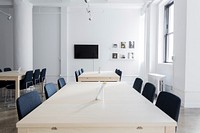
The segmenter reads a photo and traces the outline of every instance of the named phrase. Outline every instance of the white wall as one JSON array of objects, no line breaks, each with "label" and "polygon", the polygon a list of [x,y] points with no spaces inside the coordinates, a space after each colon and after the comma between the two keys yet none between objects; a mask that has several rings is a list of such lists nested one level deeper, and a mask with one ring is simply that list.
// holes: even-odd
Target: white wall
[{"label": "white wall", "polygon": [[58,78],[60,74],[60,51],[61,29],[61,22],[60,8],[58,7],[34,7],[33,10],[33,63],[33,67],[34,69],[38,69],[47,68],[47,82],[54,82],[56,83]]},{"label": "white wall", "polygon": [[[0,14],[0,63],[1,61],[0,65],[0,69],[3,69],[5,67],[9,67],[13,68],[13,19],[9,20],[8,21],[7,16],[1,13]],[[7,13],[11,14],[13,17],[12,13],[13,15],[13,8],[10,6],[1,6],[0,9],[6,12]]]},{"label": "white wall", "polygon": [[[67,17],[68,23],[67,29],[68,34],[67,38],[68,38],[67,52],[68,68],[67,66],[69,80],[74,82],[74,71],[78,69],[83,68],[87,71],[97,71],[100,66],[102,70],[114,71],[117,67],[123,71],[123,76],[122,80],[126,80],[132,82],[135,76],[139,75],[139,54],[143,54],[143,51],[139,51],[139,47],[143,45],[140,41],[140,22],[141,18],[139,9],[131,9],[109,8],[98,8],[92,9],[92,21],[88,21],[88,15],[86,12],[85,8],[69,8],[68,11],[68,19]],[[128,60],[124,61],[119,60],[115,61],[111,60],[112,46],[115,43],[119,44],[123,41],[135,41],[135,60],[131,61]],[[99,44],[100,50],[100,55],[99,59],[92,60],[88,59],[74,59],[74,44],[88,44],[95,43]]]},{"label": "white wall", "polygon": [[185,92],[185,72],[186,66],[185,68],[186,62],[186,31],[186,24],[187,16],[186,17],[187,10],[187,0],[176,0],[175,4],[174,13],[175,11],[174,21],[175,25],[174,23],[174,89],[175,93],[179,95],[180,96],[182,100],[182,104],[184,105],[185,101],[184,90]]},{"label": "white wall", "polygon": [[200,102],[199,104],[200,98],[200,90],[199,86],[200,72],[200,63],[198,57],[200,57],[200,51],[199,53],[200,45],[200,39],[199,35],[200,27],[199,22],[200,24],[200,13],[199,15],[200,10],[199,5],[200,5],[200,1],[192,0],[187,0],[187,8],[186,19],[187,17],[186,25],[187,23],[186,30],[186,56],[185,79],[185,106],[188,107],[200,107]]}]

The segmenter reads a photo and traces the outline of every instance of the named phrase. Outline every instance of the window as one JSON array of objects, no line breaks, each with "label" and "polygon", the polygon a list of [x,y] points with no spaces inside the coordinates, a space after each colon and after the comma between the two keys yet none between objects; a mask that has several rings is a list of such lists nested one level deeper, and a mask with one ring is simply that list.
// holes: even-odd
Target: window
[{"label": "window", "polygon": [[164,37],[165,39],[165,57],[164,61],[165,63],[169,63],[173,62],[173,46],[174,40],[173,42],[174,38],[174,2],[172,2],[168,4],[165,7],[165,23],[164,27],[165,31]]}]

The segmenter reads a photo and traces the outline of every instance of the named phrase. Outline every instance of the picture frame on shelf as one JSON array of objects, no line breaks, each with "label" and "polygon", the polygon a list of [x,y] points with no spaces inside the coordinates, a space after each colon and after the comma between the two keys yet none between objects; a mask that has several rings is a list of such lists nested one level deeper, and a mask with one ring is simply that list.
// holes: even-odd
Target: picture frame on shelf
[{"label": "picture frame on shelf", "polygon": [[134,59],[134,53],[133,52],[129,52],[128,55],[128,59]]},{"label": "picture frame on shelf", "polygon": [[118,44],[113,44],[113,48],[117,48],[118,46]]},{"label": "picture frame on shelf", "polygon": [[135,46],[135,41],[129,41],[129,48],[134,48]]},{"label": "picture frame on shelf", "polygon": [[121,42],[121,48],[126,48],[126,42]]},{"label": "picture frame on shelf", "polygon": [[126,58],[125,54],[120,54],[120,59],[126,59]]},{"label": "picture frame on shelf", "polygon": [[112,53],[112,59],[118,59],[118,53]]}]

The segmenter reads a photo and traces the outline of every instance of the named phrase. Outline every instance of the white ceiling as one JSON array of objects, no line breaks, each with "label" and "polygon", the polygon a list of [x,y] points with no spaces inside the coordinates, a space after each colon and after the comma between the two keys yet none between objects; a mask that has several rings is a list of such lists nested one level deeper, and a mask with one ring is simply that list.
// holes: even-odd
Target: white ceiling
[{"label": "white ceiling", "polygon": [[[120,5],[123,6],[128,6],[141,7],[147,3],[151,2],[152,1],[154,0],[87,0],[90,5],[104,5],[117,6],[115,5],[120,6]],[[65,5],[70,6],[81,6],[86,4],[85,1],[86,0],[29,0],[29,1],[34,4],[32,5],[39,6],[67,6]]]},{"label": "white ceiling", "polygon": [[[132,7],[141,8],[150,3],[153,1],[158,1],[156,0],[86,0],[89,1],[89,4],[92,5],[113,7]],[[30,2],[35,6],[50,6],[54,7],[71,6],[85,6],[85,0],[26,0]],[[3,6],[8,5],[12,5],[12,0],[0,0],[0,7]]]}]

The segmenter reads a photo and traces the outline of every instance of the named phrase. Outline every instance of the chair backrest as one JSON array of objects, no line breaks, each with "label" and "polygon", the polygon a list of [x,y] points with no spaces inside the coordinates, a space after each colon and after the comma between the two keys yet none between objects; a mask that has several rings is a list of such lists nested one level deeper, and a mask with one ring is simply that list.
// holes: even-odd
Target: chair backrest
[{"label": "chair backrest", "polygon": [[79,74],[78,71],[75,71],[75,76],[76,82],[78,82],[78,78]]},{"label": "chair backrest", "polygon": [[82,71],[80,70],[78,70],[78,75],[81,75],[82,73]]},{"label": "chair backrest", "polygon": [[180,112],[181,100],[179,97],[171,93],[162,91],[162,92],[159,93],[156,103],[156,106],[159,108],[173,119],[178,122],[179,112]]},{"label": "chair backrest", "polygon": [[33,74],[33,84],[35,85],[39,83],[40,81],[40,69],[35,69],[34,73]]},{"label": "chair backrest", "polygon": [[133,87],[133,88],[139,92],[140,94],[141,92],[141,91],[143,80],[142,79],[137,77],[134,82]]},{"label": "chair backrest", "polygon": [[57,92],[56,86],[52,83],[47,83],[49,84],[45,84],[44,88],[45,92],[45,95],[46,99],[47,99]]},{"label": "chair backrest", "polygon": [[118,76],[119,74],[120,80],[121,82],[122,72],[122,71],[118,69],[116,69],[115,72]]},{"label": "chair backrest", "polygon": [[24,77],[20,82],[20,89],[24,89],[28,88],[33,85],[33,70],[29,70],[31,71],[27,71]]},{"label": "chair backrest", "polygon": [[142,95],[147,98],[147,99],[153,103],[155,95],[155,90],[156,90],[155,86],[151,83],[146,83],[143,90]]},{"label": "chair backrest", "polygon": [[83,72],[84,74],[84,69],[83,68],[80,69],[82,74]]},{"label": "chair backrest", "polygon": [[[0,81],[0,89],[6,86],[5,81]],[[1,68],[0,71],[1,72],[2,72]]]},{"label": "chair backrest", "polygon": [[18,116],[19,120],[20,120],[28,114],[42,103],[42,102],[39,95],[37,91],[32,91],[30,92],[25,94],[19,97],[16,101]]},{"label": "chair backrest", "polygon": [[7,67],[5,69],[4,67],[4,72],[11,71],[11,68]]},{"label": "chair backrest", "polygon": [[46,68],[43,68],[40,73],[40,82],[43,82],[45,80],[46,76]]},{"label": "chair backrest", "polygon": [[117,74],[118,69],[115,69],[115,73]]},{"label": "chair backrest", "polygon": [[64,78],[60,78],[57,80],[58,86],[59,90],[60,89],[64,86],[66,85],[65,79]]}]

